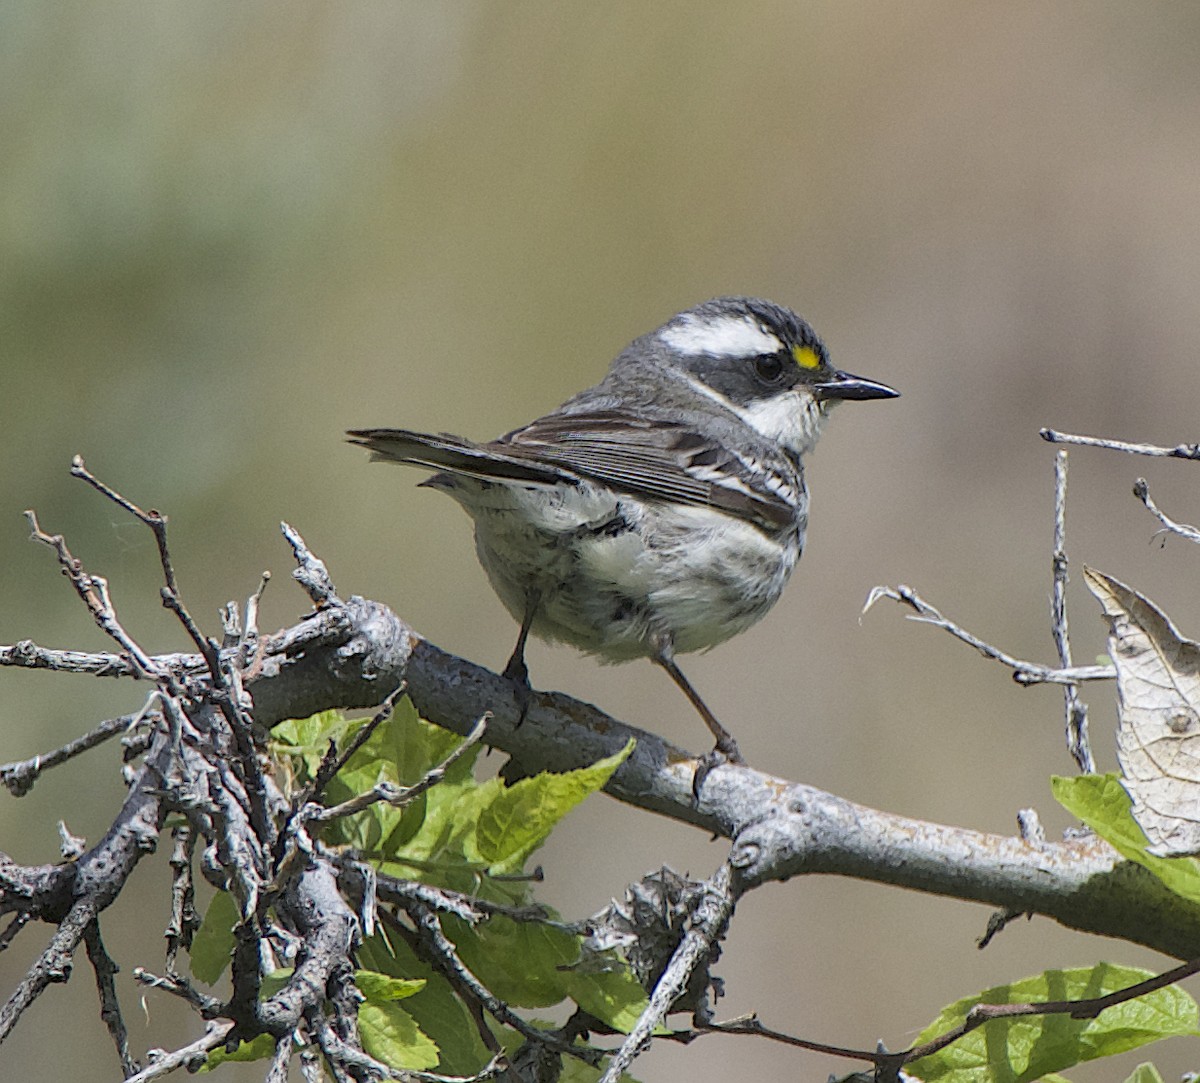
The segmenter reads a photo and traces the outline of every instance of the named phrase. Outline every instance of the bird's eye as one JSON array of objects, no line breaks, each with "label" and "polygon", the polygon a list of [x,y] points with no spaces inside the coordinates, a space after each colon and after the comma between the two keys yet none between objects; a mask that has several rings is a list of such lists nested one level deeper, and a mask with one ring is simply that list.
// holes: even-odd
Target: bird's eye
[{"label": "bird's eye", "polygon": [[779,380],[783,373],[784,367],[782,359],[777,354],[765,354],[756,357],[753,363],[757,376],[766,383],[773,383]]}]

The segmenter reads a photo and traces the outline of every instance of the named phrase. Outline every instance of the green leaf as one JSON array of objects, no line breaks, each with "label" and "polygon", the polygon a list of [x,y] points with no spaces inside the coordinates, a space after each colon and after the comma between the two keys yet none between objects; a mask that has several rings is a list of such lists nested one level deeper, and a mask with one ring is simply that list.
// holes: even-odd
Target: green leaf
[{"label": "green leaf", "polygon": [[479,857],[496,873],[519,872],[530,853],[543,843],[554,826],[582,800],[602,787],[617,768],[631,753],[635,742],[631,739],[622,750],[588,767],[559,774],[543,773],[518,781],[498,795],[481,816],[474,836]]},{"label": "green leaf", "polygon": [[[916,1061],[907,1070],[919,1079],[944,1083],[1027,1083],[1078,1063],[1124,1052],[1165,1037],[1200,1034],[1197,1025],[1200,1013],[1194,1000],[1179,987],[1170,986],[1106,1009],[1094,1019],[1073,1019],[1064,1014],[1030,1016],[992,1020],[937,1053]],[[928,1041],[960,1024],[972,1007],[980,1003],[1003,1004],[1092,998],[1115,992],[1152,977],[1152,972],[1102,962],[1095,967],[1050,971],[949,1004],[917,1038],[917,1044]]]},{"label": "green leaf", "polygon": [[327,710],[302,719],[291,719],[283,721],[272,727],[272,738],[294,748],[317,748],[323,753],[331,738],[339,739],[344,732],[356,724],[345,719],[344,715],[339,710]]},{"label": "green leaf", "polygon": [[1111,773],[1103,775],[1086,775],[1070,777],[1052,776],[1052,792],[1060,804],[1090,827],[1123,857],[1145,867],[1174,892],[1192,901],[1200,902],[1200,865],[1191,857],[1167,858],[1158,857],[1147,852],[1149,843],[1143,831],[1133,818],[1130,799],[1120,782],[1120,776]]},{"label": "green leaf", "polygon": [[504,916],[495,916],[476,928],[458,919],[446,918],[444,924],[466,966],[500,999],[514,1007],[540,1008],[559,1003],[567,997],[567,975],[562,968],[573,964],[579,957],[579,938],[573,934],[535,922],[516,922]]},{"label": "green leaf", "polygon": [[379,1004],[407,998],[421,991],[427,983],[424,979],[408,979],[393,977],[375,971],[359,970],[355,974],[355,983],[367,1002]]},{"label": "green leaf", "polygon": [[290,719],[279,723],[272,728],[271,734],[276,751],[298,758],[303,764],[303,776],[310,778],[314,775],[328,748],[330,740],[336,740],[340,747],[360,724],[362,720],[347,720],[339,710],[322,711],[305,719]]},{"label": "green leaf", "polygon": [[215,894],[209,905],[202,922],[193,939],[190,952],[192,974],[199,980],[210,985],[215,983],[230,963],[235,944],[234,927],[240,919],[237,904],[229,893],[221,891]]},{"label": "green leaf", "polygon": [[405,1009],[422,1031],[440,1050],[439,1071],[452,1075],[473,1075],[487,1063],[491,1055],[480,1039],[472,1017],[446,981],[429,966],[416,958],[409,946],[400,939],[378,934],[365,940],[358,953],[359,963],[379,973],[409,979],[418,978],[426,981],[424,988],[404,1002]]},{"label": "green leaf", "polygon": [[[628,969],[585,973],[574,970],[567,975],[567,990],[572,999],[583,1009],[622,1033],[629,1033],[647,1005],[648,997],[645,990]],[[661,1025],[655,1029],[655,1034],[665,1034],[669,1030]]]},{"label": "green leaf", "polygon": [[438,1066],[440,1058],[439,1048],[419,1027],[411,1015],[397,1003],[392,1001],[381,1003],[368,1002],[360,1005],[358,1013],[359,1030],[364,1050],[370,1055],[392,1067],[415,1070],[429,1069]]},{"label": "green leaf", "polygon": [[504,782],[497,777],[480,784],[471,778],[455,783],[446,780],[428,791],[423,820],[418,831],[388,860],[382,863],[381,870],[398,877],[416,879],[439,886],[471,893],[487,894],[478,882],[483,868],[476,857],[468,859],[466,851],[482,812],[504,789]]},{"label": "green leaf", "polygon": [[249,1042],[242,1042],[230,1053],[221,1048],[209,1052],[200,1071],[209,1072],[226,1062],[247,1062],[269,1058],[274,1054],[276,1043],[275,1038],[269,1034],[262,1034]]},{"label": "green leaf", "polygon": [[1163,1078],[1156,1068],[1152,1063],[1147,1062],[1138,1065],[1133,1072],[1124,1083],[1164,1083]]}]

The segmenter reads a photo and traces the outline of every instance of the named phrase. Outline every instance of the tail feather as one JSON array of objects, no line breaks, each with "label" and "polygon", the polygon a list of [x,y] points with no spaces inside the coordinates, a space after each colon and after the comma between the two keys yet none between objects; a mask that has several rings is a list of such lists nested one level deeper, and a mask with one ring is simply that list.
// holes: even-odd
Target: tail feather
[{"label": "tail feather", "polygon": [[488,480],[505,480],[549,484],[573,480],[568,474],[547,464],[536,462],[495,444],[481,445],[450,434],[430,434],[400,429],[348,430],[349,442],[367,448],[371,453],[371,460],[408,464]]}]

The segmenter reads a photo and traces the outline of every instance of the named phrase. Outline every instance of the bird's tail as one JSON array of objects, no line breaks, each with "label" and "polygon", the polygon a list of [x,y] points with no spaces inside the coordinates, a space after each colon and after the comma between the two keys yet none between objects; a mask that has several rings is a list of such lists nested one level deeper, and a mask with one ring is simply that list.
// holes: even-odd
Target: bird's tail
[{"label": "bird's tail", "polygon": [[547,464],[535,462],[498,443],[479,444],[448,434],[431,434],[399,429],[348,430],[349,442],[367,448],[371,453],[371,460],[416,465],[424,468],[488,480],[512,481],[551,484],[564,480],[564,474]]}]

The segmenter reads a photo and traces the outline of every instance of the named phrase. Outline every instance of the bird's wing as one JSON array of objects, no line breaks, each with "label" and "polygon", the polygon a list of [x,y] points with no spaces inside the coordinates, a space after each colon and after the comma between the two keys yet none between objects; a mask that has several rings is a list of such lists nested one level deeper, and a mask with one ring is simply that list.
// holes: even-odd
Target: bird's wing
[{"label": "bird's wing", "polygon": [[538,463],[563,467],[580,477],[598,481],[620,491],[658,500],[711,507],[771,529],[787,527],[794,522],[798,477],[775,461],[751,461],[683,422],[665,419],[633,418],[610,410],[585,413],[552,413],[485,446],[500,455],[535,459]]}]

